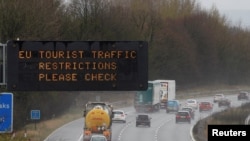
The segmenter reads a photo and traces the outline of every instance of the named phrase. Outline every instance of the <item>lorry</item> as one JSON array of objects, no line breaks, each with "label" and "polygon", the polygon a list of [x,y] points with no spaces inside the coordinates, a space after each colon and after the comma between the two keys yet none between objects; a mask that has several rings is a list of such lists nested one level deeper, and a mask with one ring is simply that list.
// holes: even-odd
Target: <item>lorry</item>
[{"label": "lorry", "polygon": [[148,89],[145,91],[137,91],[135,95],[134,102],[134,106],[136,111],[139,112],[151,112],[158,111],[162,108],[164,108],[165,110],[166,106],[167,100],[174,100],[175,98],[176,89],[175,84],[175,80],[155,80],[151,81],[148,81]]},{"label": "lorry", "polygon": [[167,109],[167,101],[170,100],[175,100],[176,96],[176,84],[175,80],[156,80],[154,81],[160,83],[161,87],[160,85],[160,102],[161,108],[165,109],[166,107]]},{"label": "lorry", "polygon": [[101,135],[105,136],[108,141],[111,141],[112,137],[112,130],[111,130],[113,114],[113,107],[111,104],[104,102],[89,102],[85,105],[83,113],[84,119],[83,137],[83,141],[90,141],[92,135]]}]

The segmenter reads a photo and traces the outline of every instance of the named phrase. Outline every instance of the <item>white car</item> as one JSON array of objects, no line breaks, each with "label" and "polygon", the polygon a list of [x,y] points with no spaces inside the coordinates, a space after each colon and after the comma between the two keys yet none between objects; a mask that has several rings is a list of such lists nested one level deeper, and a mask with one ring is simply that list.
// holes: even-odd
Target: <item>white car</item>
[{"label": "white car", "polygon": [[225,97],[224,94],[215,94],[213,100],[214,103],[219,101],[219,100],[224,98]]},{"label": "white car", "polygon": [[113,121],[117,121],[121,122],[126,123],[126,116],[127,114],[122,110],[113,110],[113,115],[114,113],[112,120]]},{"label": "white car", "polygon": [[90,139],[90,141],[107,141],[107,138],[103,135],[92,135]]},{"label": "white car", "polygon": [[196,99],[187,99],[186,102],[185,106],[188,107],[192,107],[194,109],[198,109],[199,104],[198,103]]}]

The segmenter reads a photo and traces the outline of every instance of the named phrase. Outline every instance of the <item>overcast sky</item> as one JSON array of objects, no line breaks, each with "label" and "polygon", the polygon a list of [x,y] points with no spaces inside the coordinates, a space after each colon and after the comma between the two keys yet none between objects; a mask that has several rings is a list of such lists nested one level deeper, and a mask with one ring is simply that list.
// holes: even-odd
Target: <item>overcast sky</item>
[{"label": "overcast sky", "polygon": [[210,9],[213,5],[219,10],[220,14],[224,15],[233,23],[231,24],[239,25],[239,23],[243,26],[249,28],[250,30],[250,0],[197,0],[201,5],[203,8]]}]

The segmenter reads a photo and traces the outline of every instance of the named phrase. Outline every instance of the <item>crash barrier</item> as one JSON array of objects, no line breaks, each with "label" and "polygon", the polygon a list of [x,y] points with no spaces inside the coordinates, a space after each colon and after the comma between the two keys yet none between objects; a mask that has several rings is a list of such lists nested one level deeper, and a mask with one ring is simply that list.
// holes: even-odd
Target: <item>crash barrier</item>
[{"label": "crash barrier", "polygon": [[249,114],[245,121],[245,125],[249,125],[250,123],[250,114]]}]

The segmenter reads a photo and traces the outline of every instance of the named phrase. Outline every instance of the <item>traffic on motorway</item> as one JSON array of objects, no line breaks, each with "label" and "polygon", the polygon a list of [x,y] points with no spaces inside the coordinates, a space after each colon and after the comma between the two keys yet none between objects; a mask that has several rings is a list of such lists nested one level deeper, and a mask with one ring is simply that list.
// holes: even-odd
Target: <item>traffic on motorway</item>
[{"label": "traffic on motorway", "polygon": [[[198,104],[190,106],[186,103],[191,99],[182,99],[178,100],[179,104],[179,110],[177,111],[166,112],[166,107],[162,108],[162,102],[148,104],[143,106],[143,101],[149,103],[150,100],[154,100],[154,98],[160,98],[163,96],[154,96],[155,91],[158,90],[160,94],[168,93],[166,87],[167,81],[159,80],[152,82],[147,92],[144,92],[143,98],[140,91],[135,96],[135,105],[117,109],[112,109],[112,105],[100,102],[94,103],[88,103],[85,108],[84,117],[78,120],[72,122],[54,131],[45,141],[54,140],[59,140],[68,139],[78,141],[89,141],[93,135],[102,135],[109,141],[135,141],[139,140],[148,141],[163,141],[167,140],[184,141],[194,140],[192,133],[192,128],[199,120],[211,115],[215,112],[218,112],[231,107],[237,107],[244,103],[250,101],[247,99],[238,100],[238,94],[228,95],[224,95],[224,97],[215,101],[213,96],[198,98],[194,98],[191,100]],[[104,112],[107,112],[108,109],[104,110],[105,104],[107,107],[111,106],[109,110],[114,110],[116,114],[112,116],[112,114],[103,116]],[[230,101],[230,106],[226,105],[219,105],[225,98]],[[71,134],[65,134],[65,131],[69,131]],[[151,99],[144,94],[151,95]],[[174,100],[176,96],[172,96]],[[191,111],[187,110],[189,107]],[[164,85],[160,84],[164,82]],[[100,107],[101,104],[104,107]]]}]

